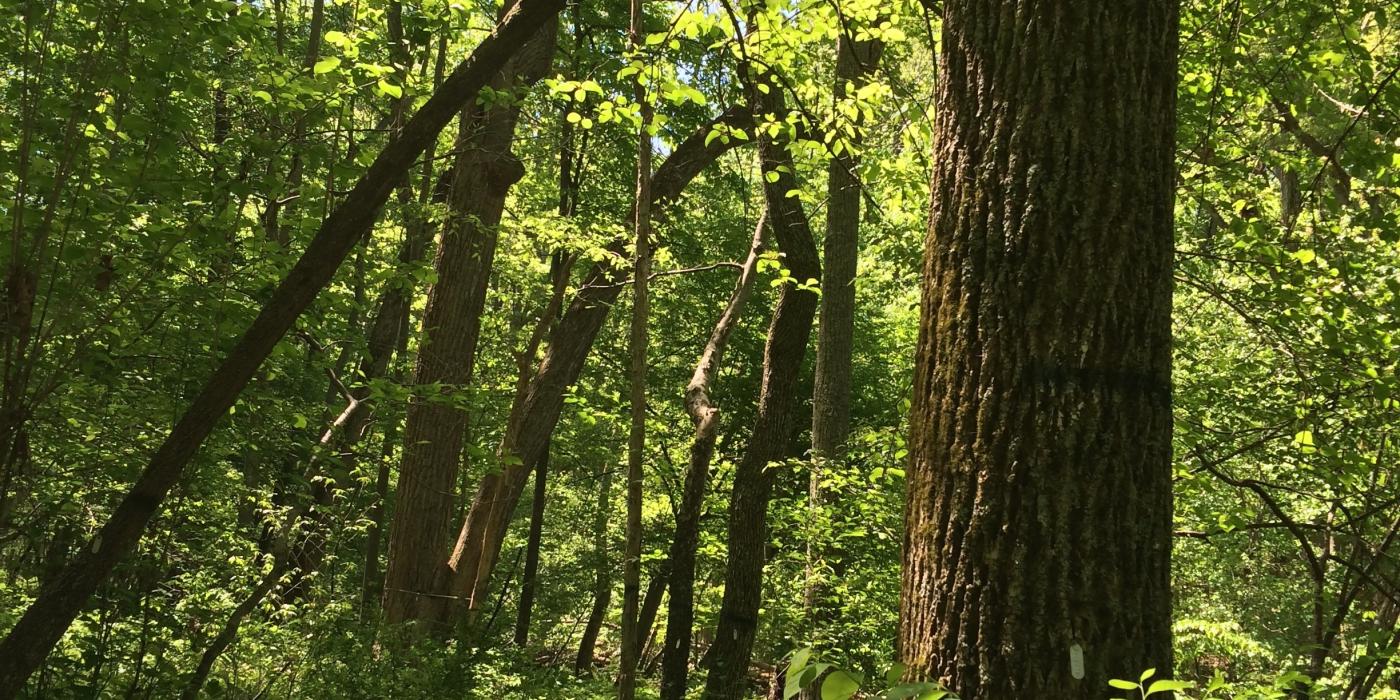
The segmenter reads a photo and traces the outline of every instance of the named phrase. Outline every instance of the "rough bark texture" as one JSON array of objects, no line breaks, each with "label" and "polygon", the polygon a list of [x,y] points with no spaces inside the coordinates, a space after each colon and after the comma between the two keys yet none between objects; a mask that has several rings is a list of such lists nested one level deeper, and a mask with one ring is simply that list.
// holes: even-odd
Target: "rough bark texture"
[{"label": "rough bark texture", "polygon": [[[820,522],[823,503],[822,479],[827,461],[842,461],[849,432],[853,343],[862,191],[859,155],[851,150],[860,147],[859,125],[851,125],[846,138],[849,146],[833,156],[828,167],[826,235],[823,244],[823,275],[817,336],[813,398],[811,470],[809,480],[809,504],[816,522]],[[843,32],[838,41],[833,94],[838,101],[847,98],[847,85],[859,89],[876,66],[884,45],[876,40],[856,41]],[[817,643],[823,555],[814,538],[808,538],[805,602],[813,643]]]},{"label": "rough bark texture", "polygon": [[[496,248],[498,228],[510,187],[523,176],[523,167],[511,151],[520,109],[512,100],[487,107],[474,105],[465,116],[448,204],[452,216],[446,224],[435,262],[438,279],[429,291],[414,378],[416,386],[436,384],[460,392],[471,383],[480,323]],[[384,598],[385,617],[390,623],[414,620],[446,624],[449,611],[447,559],[451,551],[451,525],[455,509],[454,494],[467,428],[467,412],[460,402],[417,399],[409,404],[404,432],[404,451],[396,497],[398,503],[391,524]],[[539,30],[491,83],[494,91],[517,92],[538,81],[549,70],[554,52],[556,28],[553,22]]]},{"label": "rough bark texture", "polygon": [[[768,464],[786,458],[799,414],[799,378],[818,302],[816,294],[791,282],[782,285],[765,344],[762,379],[755,423],[745,451],[736,469],[729,514],[728,560],[726,565],[725,588],[714,645],[709,654],[710,668],[704,695],[708,700],[736,700],[748,696],[748,666],[757,629],[767,537],[767,507],[774,482]],[[786,194],[800,188],[788,148],[765,134],[757,140],[764,177],[764,191],[773,237],[784,256],[783,263],[797,283],[815,282],[821,277],[820,263],[809,222],[799,200]],[[780,122],[787,114],[779,84],[770,84],[766,93],[750,88],[750,100],[764,112]]]},{"label": "rough bark texture", "polygon": [[[923,275],[922,320],[915,375],[899,649],[912,675],[942,681],[966,700],[1016,698],[1103,699],[1109,677],[1136,678],[1145,668],[1170,669],[1171,426],[1170,385],[1177,1],[1154,0],[1114,3],[1080,0],[1037,4],[958,0],[945,4],[931,212]],[[1083,679],[1074,679],[1070,660],[1076,646],[1083,651]]]},{"label": "rough bark texture", "polygon": [[379,210],[410,166],[459,109],[474,98],[528,36],[562,9],[563,0],[524,0],[452,74],[410,120],[400,135],[389,143],[341,203],[324,222],[293,269],[274,292],[251,325],[215,371],[151,459],[150,463],[101,529],[44,590],[0,644],[0,698],[13,698],[47,655],[99,585],[106,580],[117,563],[134,549],[144,530],[201,445],[278,342],[334,274],[347,255],[372,227]]},{"label": "rough bark texture", "polygon": [[548,452],[536,466],[533,502],[525,556],[525,568],[522,575],[521,593],[513,639],[517,646],[523,647],[527,644],[537,579],[542,529],[547,493]]},{"label": "rough bark texture", "polygon": [[[480,608],[511,516],[534,464],[539,460],[560,415],[566,390],[577,380],[593,344],[630,271],[602,261],[590,270],[581,288],[550,335],[548,347],[536,373],[513,413],[497,452],[503,469],[484,476],[464,523],[449,567],[454,571],[453,595],[467,597],[471,610]],[[676,147],[652,177],[653,216],[679,197],[684,187],[705,167],[738,143],[725,144],[719,139],[704,143],[713,124],[704,125]],[[741,125],[752,121],[737,110],[730,110],[714,121]],[[610,252],[621,255],[625,246],[621,241],[610,248]]]},{"label": "rough bark texture", "polygon": [[611,568],[608,553],[607,525],[611,501],[611,491],[612,473],[606,464],[599,468],[599,488],[593,525],[595,566],[595,584],[592,607],[583,632],[575,662],[575,672],[582,673],[592,668],[597,637],[610,602],[612,585]]},{"label": "rough bark texture", "polygon": [[685,407],[696,427],[676,520],[676,527],[670,550],[670,594],[665,640],[662,653],[661,697],[665,700],[681,700],[686,694],[694,611],[694,576],[699,530],[699,522],[708,485],[709,470],[718,435],[719,408],[710,403],[709,391],[729,338],[736,327],[753,289],[767,228],[766,211],[756,225],[749,250],[736,285],[708,340],[685,392]]}]

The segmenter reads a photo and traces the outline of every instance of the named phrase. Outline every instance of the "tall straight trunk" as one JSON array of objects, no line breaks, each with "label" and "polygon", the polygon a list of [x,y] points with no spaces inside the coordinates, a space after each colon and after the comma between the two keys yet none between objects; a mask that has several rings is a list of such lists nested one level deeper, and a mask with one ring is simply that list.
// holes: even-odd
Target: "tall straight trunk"
[{"label": "tall straight trunk", "polygon": [[662,654],[661,697],[665,700],[683,700],[687,688],[693,619],[694,576],[700,525],[699,521],[708,484],[709,469],[718,435],[719,408],[711,403],[709,395],[710,388],[729,338],[739,322],[757,277],[757,266],[763,247],[768,218],[766,211],[759,218],[739,278],[725,308],[717,320],[685,392],[687,412],[696,426],[680,503],[676,515],[676,528],[670,549],[669,598],[666,632]]},{"label": "tall straight trunk", "polygon": [[[824,499],[822,483],[828,462],[843,461],[849,432],[853,343],[862,187],[859,172],[860,124],[851,124],[845,136],[846,146],[833,155],[828,166],[827,188],[828,194],[826,234],[823,244],[823,275],[817,334],[811,439],[811,470],[809,476],[809,505],[812,523],[823,523]],[[877,40],[857,41],[845,32],[838,39],[833,95],[837,101],[848,99],[847,84],[858,90],[874,70],[884,46]],[[812,644],[818,644],[823,551],[812,535],[807,540],[807,565],[804,598]]]},{"label": "tall straight trunk", "polygon": [[598,495],[593,526],[594,542],[594,563],[595,583],[592,607],[585,625],[575,662],[575,671],[580,674],[592,668],[597,638],[610,603],[612,584],[612,571],[608,554],[608,518],[611,505],[611,493],[612,473],[606,462],[599,469]]},{"label": "tall straight trunk", "polygon": [[[621,653],[618,686],[618,700],[632,700],[635,696],[635,674],[642,643],[639,637],[639,619],[643,491],[643,465],[645,449],[647,361],[651,220],[650,181],[652,175],[651,110],[646,87],[638,75],[633,96],[640,108],[637,136],[636,188],[633,203],[635,256],[632,314],[629,338],[630,363],[629,384],[630,423],[629,428],[625,547],[623,579],[623,611],[621,629]],[[630,0],[630,45],[635,52],[642,47],[643,0]]]},{"label": "tall straight trunk", "polygon": [[[767,536],[767,510],[775,473],[767,465],[787,457],[799,414],[799,379],[818,302],[815,292],[796,286],[821,279],[820,261],[808,219],[799,200],[787,194],[800,188],[788,147],[765,133],[757,139],[771,231],[793,280],[782,285],[767,336],[757,414],[749,441],[736,470],[729,514],[728,547],[724,592],[704,695],[708,700],[735,699],[747,696],[747,672],[758,623]],[[783,120],[787,113],[780,85],[771,81],[771,75],[753,76],[741,67],[752,105],[774,119]],[[766,81],[766,93],[758,88],[759,80]],[[754,122],[764,121],[757,113]]]},{"label": "tall straight trunk", "polygon": [[[449,568],[455,573],[452,595],[467,598],[470,609],[476,611],[485,600],[486,586],[496,563],[507,525],[533,467],[540,458],[558,420],[566,391],[577,381],[592,346],[623,286],[628,270],[617,268],[607,261],[596,264],[586,276],[579,292],[550,334],[548,348],[533,379],[512,408],[511,417],[497,451],[502,469],[483,477],[459,535]],[[715,123],[742,125],[751,123],[751,118],[737,110],[730,110],[701,128],[676,146],[652,177],[651,200],[653,217],[668,204],[678,199],[684,188],[700,171],[736,145],[737,139],[728,144],[717,138],[706,144],[706,138]],[[622,241],[610,245],[609,252],[619,256],[626,251]]]},{"label": "tall straight trunk", "polygon": [[525,557],[525,567],[522,576],[521,591],[514,634],[514,641],[517,646],[524,647],[527,643],[536,587],[542,531],[547,492],[547,479],[549,460],[547,452],[536,467],[534,493]]},{"label": "tall straight trunk", "polygon": [[145,528],[202,444],[285,333],[329,281],[350,251],[370,230],[382,205],[413,163],[457,111],[473,100],[526,38],[562,9],[563,0],[523,0],[468,57],[409,121],[401,133],[388,144],[344,199],[323,223],[300,259],[274,292],[246,332],[220,364],[151,459],[149,464],[100,530],[39,595],[0,644],[0,698],[14,698],[94,592],[109,577],[115,565],[135,548]]},{"label": "tall straight trunk", "polygon": [[955,0],[945,3],[930,222],[925,251],[921,321],[914,385],[899,653],[911,676],[941,681],[964,698],[1102,699],[1109,678],[1136,678],[1146,668],[1171,669],[1169,561],[1171,544],[1171,333],[1177,1],[1023,3]]},{"label": "tall straight trunk", "polygon": [[[486,106],[473,105],[464,116],[449,204],[450,218],[446,224],[435,262],[438,279],[429,292],[414,377],[416,386],[439,384],[459,391],[471,383],[483,309],[496,248],[498,227],[510,187],[525,173],[511,150],[520,110],[518,100]],[[441,626],[449,617],[447,557],[451,551],[451,521],[456,505],[453,496],[467,430],[467,411],[451,402],[415,399],[408,407],[395,513],[391,523],[384,600],[385,617],[390,623],[418,620]],[[526,89],[548,72],[554,54],[556,27],[553,22],[539,30],[493,81],[492,89],[507,92]]]}]

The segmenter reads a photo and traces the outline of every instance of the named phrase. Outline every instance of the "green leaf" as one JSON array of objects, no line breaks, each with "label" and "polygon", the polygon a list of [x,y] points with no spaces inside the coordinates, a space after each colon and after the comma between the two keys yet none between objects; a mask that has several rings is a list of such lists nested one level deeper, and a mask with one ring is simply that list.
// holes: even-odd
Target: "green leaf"
[{"label": "green leaf", "polygon": [[1141,674],[1140,678],[1140,682],[1144,682],[1155,674],[1155,668],[1149,668]]},{"label": "green leaf", "polygon": [[1313,261],[1316,257],[1315,251],[1308,249],[1302,249],[1291,254],[1291,257],[1303,264],[1307,264]]},{"label": "green leaf", "polygon": [[399,98],[403,96],[403,91],[402,87],[390,83],[381,78],[377,83],[377,88],[381,94],[395,98]]},{"label": "green leaf", "polygon": [[1112,679],[1107,683],[1113,688],[1125,690],[1134,690],[1140,687],[1138,683],[1119,679]]},{"label": "green leaf", "polygon": [[1309,430],[1301,430],[1295,436],[1294,441],[1294,445],[1307,454],[1316,451],[1313,433]]},{"label": "green leaf", "polygon": [[905,664],[895,661],[885,675],[887,685],[895,685],[903,676],[908,667]]},{"label": "green leaf", "polygon": [[314,65],[313,70],[314,74],[322,74],[330,72],[338,68],[341,63],[340,57],[329,57],[319,61]]},{"label": "green leaf", "polygon": [[855,694],[859,689],[859,682],[844,671],[833,671],[824,681],[821,690],[821,700],[846,700]]},{"label": "green leaf", "polygon": [[1194,686],[1194,684],[1184,681],[1168,680],[1164,679],[1153,682],[1147,689],[1147,695],[1152,695],[1161,692],[1172,692],[1186,690]]},{"label": "green leaf", "polygon": [[790,663],[787,670],[788,675],[794,675],[801,672],[802,669],[806,667],[812,654],[813,650],[811,647],[808,647],[799,649],[794,652]]}]

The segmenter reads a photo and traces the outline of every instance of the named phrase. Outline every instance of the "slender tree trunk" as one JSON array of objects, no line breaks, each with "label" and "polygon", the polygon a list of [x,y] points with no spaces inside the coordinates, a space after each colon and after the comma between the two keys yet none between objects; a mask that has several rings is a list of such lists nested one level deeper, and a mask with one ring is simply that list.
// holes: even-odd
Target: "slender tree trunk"
[{"label": "slender tree trunk", "polygon": [[710,402],[710,388],[729,338],[736,327],[753,289],[764,241],[768,218],[766,211],[759,219],[739,278],[724,311],[717,320],[685,392],[687,411],[695,425],[695,434],[676,518],[676,528],[670,551],[670,595],[662,658],[661,697],[665,700],[683,700],[687,688],[693,619],[694,575],[700,525],[699,521],[708,487],[709,470],[718,434],[719,409]]},{"label": "slender tree trunk", "polygon": [[[414,379],[418,386],[437,384],[461,391],[471,383],[484,303],[496,247],[498,227],[510,187],[523,175],[523,168],[511,150],[520,107],[514,101],[485,108],[473,105],[465,118],[448,206],[453,215],[445,227],[435,264],[438,279],[429,292]],[[450,614],[447,561],[451,548],[451,521],[455,509],[454,494],[467,428],[467,412],[458,403],[415,399],[408,408],[395,514],[391,525],[384,602],[385,617],[390,623],[419,620],[444,628]],[[541,78],[552,63],[557,27],[552,23],[542,28],[509,63],[491,86],[497,91],[523,90]]]},{"label": "slender tree trunk", "polygon": [[[634,270],[632,315],[629,340],[630,360],[630,415],[626,501],[626,536],[623,578],[623,611],[621,629],[621,653],[618,686],[618,700],[632,700],[635,696],[635,674],[641,647],[639,620],[643,494],[643,464],[645,453],[647,363],[649,299],[651,203],[650,180],[652,175],[651,110],[646,88],[639,76],[635,86],[634,97],[641,110],[637,136],[636,186],[634,200],[634,242],[636,261]],[[642,47],[643,0],[630,0],[630,44],[634,51]]]},{"label": "slender tree trunk", "polygon": [[[304,162],[302,156],[305,144],[307,119],[297,119],[293,129],[291,162],[287,171],[285,192],[274,192],[268,199],[263,215],[264,234],[269,239],[285,247],[289,242],[289,236],[281,224],[280,215],[284,206],[293,202],[298,195],[303,178]],[[308,29],[307,49],[302,62],[303,70],[310,75],[319,58],[324,24],[324,0],[313,0]]]},{"label": "slender tree trunk", "polygon": [[278,342],[326,284],[358,241],[370,230],[381,207],[403,175],[458,110],[473,99],[522,42],[562,9],[563,0],[523,0],[453,73],[409,121],[402,133],[388,144],[342,202],[324,222],[293,269],[274,292],[246,332],[208,380],[109,519],[51,585],[43,590],[0,644],[0,698],[13,698],[48,654],[98,586],[107,580],[116,564],[134,549],[147,525],[206,438]]},{"label": "slender tree trunk", "polygon": [[542,530],[547,493],[548,451],[536,467],[534,493],[525,559],[525,567],[522,577],[521,592],[514,635],[514,641],[517,646],[524,647],[528,640],[529,629],[536,588]]},{"label": "slender tree trunk", "polygon": [[384,432],[382,449],[377,469],[373,499],[368,514],[369,525],[366,529],[365,551],[362,572],[360,620],[368,623],[382,595],[383,583],[380,567],[380,562],[385,526],[385,507],[388,497],[393,447],[399,440],[399,422],[395,420]]},{"label": "slender tree trunk", "polygon": [[[386,524],[386,507],[389,496],[390,475],[394,446],[398,444],[402,421],[401,416],[396,415],[390,418],[384,430],[372,504],[369,510],[370,525],[367,529],[362,582],[360,618],[362,622],[370,621],[379,602],[382,598],[383,579],[380,567],[380,556]],[[409,315],[405,314],[402,319],[396,356],[400,364],[407,353],[407,343],[410,323]],[[394,380],[401,383],[405,373],[400,369],[394,373]]]},{"label": "slender tree trunk", "polygon": [[912,676],[941,681],[966,700],[1013,698],[1100,699],[1110,678],[1131,678],[1154,666],[1163,675],[1172,667],[1170,630],[1171,466],[1171,333],[1177,1],[1110,3],[1082,0],[1035,4],[957,0],[945,3],[930,223],[925,252],[921,325],[914,386],[899,654]]},{"label": "slender tree trunk", "polygon": [[[577,381],[591,348],[623,286],[628,270],[619,270],[606,262],[595,265],[587,274],[576,298],[572,301],[550,335],[548,348],[525,392],[519,395],[497,453],[502,469],[483,478],[462,527],[450,565],[454,575],[453,595],[468,598],[471,610],[480,608],[504,538],[506,526],[522,493],[533,465],[540,459],[559,417],[566,391]],[[720,138],[704,143],[714,124],[751,124],[751,117],[731,109],[678,144],[652,177],[652,216],[679,197],[685,186],[703,169],[738,143],[725,144]],[[626,251],[621,241],[609,247],[610,252],[619,256]]]},{"label": "slender tree trunk", "polygon": [[[757,415],[749,442],[736,470],[729,514],[728,556],[724,591],[715,642],[708,657],[711,664],[703,697],[709,700],[737,700],[747,695],[747,672],[758,623],[767,540],[767,509],[775,474],[767,468],[770,463],[786,458],[799,414],[799,378],[818,301],[815,292],[797,287],[821,279],[820,262],[809,223],[799,200],[787,194],[800,188],[788,148],[764,133],[758,140],[766,201],[773,234],[793,280],[782,285],[767,334]],[[757,80],[771,81],[771,74],[755,77],[741,66],[751,105],[781,121],[787,113],[779,83],[768,82],[764,93]]]},{"label": "slender tree trunk", "polygon": [[[370,381],[384,376],[393,358],[405,356],[414,284],[390,282],[382,286],[374,314],[366,332],[366,352],[357,365],[358,385],[349,390],[332,374],[332,388],[341,390],[333,396],[346,399],[345,407],[322,433],[302,480],[309,484],[311,501],[294,507],[276,537],[282,541],[273,545],[278,557],[291,557],[291,562],[278,562],[275,566],[286,567],[289,577],[282,596],[291,601],[309,593],[309,581],[324,560],[328,526],[325,519],[347,476],[355,471],[359,456],[354,448],[364,436],[372,411]],[[405,225],[407,232],[398,252],[398,262],[405,267],[419,263],[435,233],[435,225],[424,216],[413,216]],[[436,144],[432,142],[425,151],[416,197],[420,206],[445,200],[445,182],[433,178]],[[388,487],[376,485],[377,499],[370,508],[373,563],[367,562],[364,581],[381,583],[378,571],[378,537],[383,527],[383,503]],[[446,42],[439,40],[432,81],[435,88],[441,84],[445,72]],[[396,101],[391,122],[395,135],[401,129],[409,102],[407,98]],[[407,179],[398,189],[399,203],[408,205],[416,194]],[[385,432],[385,458],[397,438],[397,421]],[[377,481],[388,479],[388,464],[380,462]],[[390,34],[394,36],[394,21],[390,21]],[[408,61],[406,50],[398,58]],[[335,455],[335,460],[323,459],[327,455]],[[406,63],[399,76],[407,72]],[[232,619],[227,624],[239,625]]]},{"label": "slender tree trunk", "polygon": [[196,700],[217,659],[235,640],[241,624],[273,590],[287,571],[288,558],[276,557],[273,564],[250,593],[235,609],[226,620],[219,632],[206,648],[195,670],[188,681],[181,695],[182,700]]},{"label": "slender tree trunk", "polygon": [[[823,276],[818,325],[813,396],[811,469],[809,477],[809,505],[811,523],[818,524],[826,522],[822,481],[829,462],[843,461],[850,424],[852,357],[856,297],[855,282],[858,265],[862,186],[859,174],[860,124],[849,124],[844,147],[832,157],[828,167],[828,197],[826,234],[823,246]],[[839,101],[848,98],[847,83],[858,90],[875,69],[883,47],[878,40],[856,41],[844,31],[838,40],[833,97]],[[819,527],[807,539],[807,561],[804,599],[812,645],[819,645],[819,632],[823,545],[816,540],[826,535]]]},{"label": "slender tree trunk", "polygon": [[669,558],[660,562],[653,572],[642,601],[638,620],[639,638],[643,645],[638,657],[638,675],[645,675],[645,660],[651,654],[654,640],[653,631],[657,615],[668,585],[671,563]]},{"label": "slender tree trunk", "polygon": [[595,575],[594,602],[583,632],[575,662],[575,671],[581,674],[592,668],[597,638],[610,603],[612,584],[608,537],[608,518],[611,507],[612,473],[607,464],[603,464],[599,471],[598,495],[593,526],[594,538]]}]

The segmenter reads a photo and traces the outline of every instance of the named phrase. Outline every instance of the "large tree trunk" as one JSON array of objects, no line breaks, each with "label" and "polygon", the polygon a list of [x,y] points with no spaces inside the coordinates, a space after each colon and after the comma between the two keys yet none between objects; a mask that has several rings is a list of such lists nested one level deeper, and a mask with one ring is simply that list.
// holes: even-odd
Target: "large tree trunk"
[{"label": "large tree trunk", "polygon": [[665,639],[662,654],[661,697],[665,700],[682,700],[686,694],[693,621],[694,576],[701,514],[708,485],[709,470],[718,435],[719,409],[710,402],[709,392],[728,340],[742,315],[757,276],[757,266],[763,247],[768,218],[766,212],[759,217],[740,276],[725,308],[716,322],[685,392],[686,409],[695,425],[695,434],[676,518],[676,527],[670,550],[670,595]]},{"label": "large tree trunk", "polygon": [[[862,189],[859,171],[860,124],[850,124],[845,137],[846,147],[833,155],[828,167],[828,198],[826,235],[823,244],[823,276],[818,325],[813,398],[811,469],[809,477],[809,504],[814,522],[822,523],[824,507],[822,484],[827,461],[843,461],[849,431],[853,343]],[[847,83],[858,89],[875,68],[884,47],[878,40],[856,41],[846,32],[838,39],[834,92],[836,100],[847,99]],[[823,551],[811,535],[807,543],[807,569],[804,596],[813,644],[818,644]]]},{"label": "large tree trunk", "polygon": [[[511,150],[520,110],[518,101],[509,100],[487,107],[473,106],[465,116],[448,204],[452,216],[445,226],[435,263],[438,279],[429,292],[414,379],[415,386],[438,384],[460,392],[471,383],[483,309],[496,248],[498,228],[510,187],[523,176],[523,168]],[[454,493],[467,429],[467,411],[458,403],[419,398],[409,404],[404,432],[404,451],[390,532],[384,599],[385,617],[390,623],[417,620],[445,625],[449,614],[447,559],[451,549],[451,522],[455,509]],[[491,84],[496,91],[524,90],[548,72],[554,52],[556,28],[552,22],[534,35]]]},{"label": "large tree trunk", "polygon": [[[453,595],[467,598],[471,610],[480,608],[510,519],[533,466],[539,460],[559,418],[565,393],[577,380],[594,341],[600,331],[629,271],[604,261],[591,268],[578,293],[550,335],[548,347],[536,373],[525,392],[519,396],[498,450],[501,471],[484,476],[461,530],[449,565],[454,573]],[[709,164],[738,143],[715,139],[707,144],[706,139],[715,122],[741,126],[752,122],[749,116],[733,108],[679,143],[652,177],[651,200],[654,215],[679,197],[685,186]],[[625,245],[618,241],[608,251],[621,255]]]},{"label": "large tree trunk", "polygon": [[107,579],[118,562],[134,549],[144,530],[201,445],[278,342],[331,278],[350,251],[370,230],[384,202],[412,164],[458,110],[473,99],[522,42],[564,6],[562,0],[523,0],[453,73],[379,155],[342,202],[323,223],[298,262],[268,300],[253,323],[215,371],[151,459],[150,463],[101,529],[32,604],[0,645],[0,698],[13,698],[67,629],[94,591]]},{"label": "large tree trunk", "polygon": [[[736,700],[747,696],[748,666],[757,629],[767,537],[767,510],[775,473],[767,465],[787,457],[799,414],[799,378],[818,301],[815,292],[797,286],[821,279],[820,263],[810,226],[800,200],[787,194],[800,188],[788,148],[764,133],[758,140],[766,201],[773,235],[794,281],[783,284],[774,310],[765,347],[762,378],[756,420],[745,451],[736,469],[729,514],[728,556],[724,592],[714,646],[709,653],[710,667],[704,697],[710,700]],[[779,84],[769,82],[766,93],[757,88],[757,80],[769,80],[770,73],[761,77],[746,77],[751,102],[773,118],[781,121],[787,113]]]},{"label": "large tree trunk", "polygon": [[1156,0],[1116,3],[1080,0],[1035,4],[957,0],[945,4],[931,213],[924,265],[922,315],[914,388],[899,650],[912,676],[942,681],[966,700],[1014,698],[1103,699],[1110,677],[1136,679],[1146,668],[1171,669],[1169,563],[1171,540],[1171,333],[1177,1]]}]

